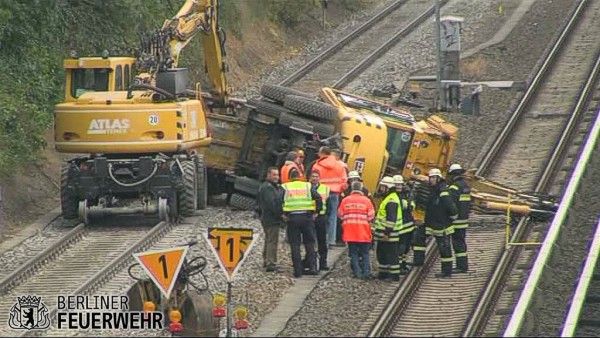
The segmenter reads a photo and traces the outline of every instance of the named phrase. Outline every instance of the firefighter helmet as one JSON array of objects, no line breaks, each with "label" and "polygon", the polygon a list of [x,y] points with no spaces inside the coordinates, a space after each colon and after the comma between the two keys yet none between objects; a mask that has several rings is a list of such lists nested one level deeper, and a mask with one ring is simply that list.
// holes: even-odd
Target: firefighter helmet
[{"label": "firefighter helmet", "polygon": [[350,171],[348,174],[348,179],[359,179],[361,178],[358,172],[356,171]]},{"label": "firefighter helmet", "polygon": [[393,178],[395,184],[404,184],[404,180],[402,176],[400,175],[394,175]]},{"label": "firefighter helmet", "polygon": [[380,185],[383,185],[389,188],[394,187],[394,180],[393,178],[389,176],[384,176],[380,182]]},{"label": "firefighter helmet", "polygon": [[448,173],[453,174],[461,174],[465,172],[465,171],[461,166],[461,165],[456,163],[451,165],[448,171]]},{"label": "firefighter helmet", "polygon": [[434,168],[430,170],[428,176],[430,177],[434,177],[436,176],[442,178],[442,175],[440,170],[436,168]]}]

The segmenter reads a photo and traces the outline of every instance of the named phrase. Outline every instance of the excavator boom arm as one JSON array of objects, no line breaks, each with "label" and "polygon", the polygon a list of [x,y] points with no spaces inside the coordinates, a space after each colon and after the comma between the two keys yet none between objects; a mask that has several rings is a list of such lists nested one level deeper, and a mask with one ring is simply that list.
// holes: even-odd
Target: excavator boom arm
[{"label": "excavator boom arm", "polygon": [[142,69],[151,73],[161,70],[178,67],[179,59],[182,50],[199,32],[201,34],[205,65],[205,69],[208,74],[211,87],[210,92],[216,102],[226,106],[228,99],[228,88],[225,74],[226,70],[224,45],[225,41],[224,31],[220,27],[218,16],[218,0],[187,0],[175,16],[165,21],[161,29],[142,41],[142,54],[138,59]]}]

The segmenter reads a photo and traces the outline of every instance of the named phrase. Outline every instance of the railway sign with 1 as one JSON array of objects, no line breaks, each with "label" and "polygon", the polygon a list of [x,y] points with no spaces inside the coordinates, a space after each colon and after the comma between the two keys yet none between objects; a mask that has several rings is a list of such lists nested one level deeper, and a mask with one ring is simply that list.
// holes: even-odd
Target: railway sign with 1
[{"label": "railway sign with 1", "polygon": [[206,239],[211,249],[217,258],[221,267],[230,282],[248,255],[255,241],[253,230],[248,228],[212,228],[208,228]]},{"label": "railway sign with 1", "polygon": [[134,258],[139,262],[142,267],[150,277],[155,284],[161,291],[166,298],[169,298],[171,292],[175,284],[177,277],[182,266],[189,247],[185,246],[186,247],[181,247],[137,253],[133,254]]}]

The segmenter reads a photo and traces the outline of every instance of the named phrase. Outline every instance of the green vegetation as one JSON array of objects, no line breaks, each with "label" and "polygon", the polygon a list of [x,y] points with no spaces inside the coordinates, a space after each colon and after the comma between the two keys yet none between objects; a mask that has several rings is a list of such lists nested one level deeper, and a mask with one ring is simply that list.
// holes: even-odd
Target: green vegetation
[{"label": "green vegetation", "polygon": [[158,27],[168,15],[176,13],[181,1],[137,0],[0,0],[0,82],[4,84],[0,88],[0,174],[10,174],[22,164],[36,160],[38,150],[45,145],[44,134],[52,125],[53,106],[63,98],[64,73],[62,69],[62,60],[74,49],[81,55],[98,55],[105,49],[114,54],[126,54],[132,46],[137,46],[139,34]]}]

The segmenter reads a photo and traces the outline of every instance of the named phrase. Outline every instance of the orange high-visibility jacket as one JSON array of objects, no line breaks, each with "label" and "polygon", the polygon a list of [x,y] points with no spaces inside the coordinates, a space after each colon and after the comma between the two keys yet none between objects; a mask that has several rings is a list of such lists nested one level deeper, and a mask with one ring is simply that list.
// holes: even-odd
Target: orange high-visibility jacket
[{"label": "orange high-visibility jacket", "polygon": [[340,194],[345,188],[347,184],[347,176],[345,168],[343,166],[341,161],[336,160],[334,156],[329,155],[318,160],[312,167],[311,171],[318,171],[320,175],[320,183],[328,186],[332,193]]},{"label": "orange high-visibility jacket", "polygon": [[370,221],[374,219],[375,215],[374,207],[370,199],[359,192],[354,191],[348,196],[341,200],[338,210],[338,217],[342,220],[343,234],[342,240],[345,242],[371,242],[372,240]]},{"label": "orange high-visibility jacket", "polygon": [[299,180],[304,181],[305,181],[305,177],[304,172],[302,172],[296,163],[291,161],[286,161],[286,162],[282,167],[280,171],[280,176],[281,182],[282,184],[290,182],[292,180],[288,177],[292,169],[294,169],[298,171],[300,176],[299,175]]}]

